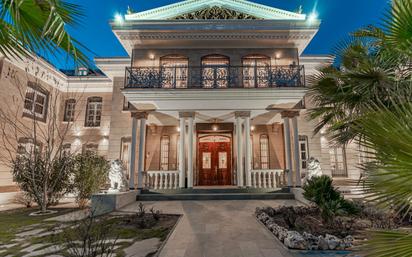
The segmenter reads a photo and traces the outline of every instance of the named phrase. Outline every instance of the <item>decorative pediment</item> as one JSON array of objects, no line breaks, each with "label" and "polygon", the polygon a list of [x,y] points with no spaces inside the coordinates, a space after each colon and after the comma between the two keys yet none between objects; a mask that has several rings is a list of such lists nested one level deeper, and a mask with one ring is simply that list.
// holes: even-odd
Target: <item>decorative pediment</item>
[{"label": "decorative pediment", "polygon": [[260,4],[245,0],[186,0],[184,1],[141,12],[134,12],[130,7],[126,16],[126,21],[147,20],[173,20],[177,19],[194,20],[219,19],[236,19],[251,20],[256,19],[279,20],[305,20],[307,15],[283,10]]},{"label": "decorative pediment", "polygon": [[171,20],[208,20],[221,19],[226,20],[230,19],[249,20],[253,20],[262,19],[255,16],[226,8],[218,6],[213,6],[211,7],[192,12],[184,14],[179,15],[175,17],[171,18]]}]

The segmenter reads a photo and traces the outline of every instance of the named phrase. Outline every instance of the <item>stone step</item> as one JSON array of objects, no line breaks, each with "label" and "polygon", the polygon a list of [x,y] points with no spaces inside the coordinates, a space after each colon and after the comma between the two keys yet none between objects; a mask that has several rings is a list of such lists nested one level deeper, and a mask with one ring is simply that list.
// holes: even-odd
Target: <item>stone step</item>
[{"label": "stone step", "polygon": [[201,193],[191,194],[187,193],[181,194],[145,194],[145,193],[137,195],[136,200],[139,201],[176,201],[193,200],[197,201],[204,200],[279,200],[294,199],[294,195],[292,193],[277,192],[273,193]]},{"label": "stone step", "polygon": [[148,190],[143,190],[140,194],[225,194],[248,193],[290,193],[289,188],[209,188],[193,188],[191,189],[186,188],[182,189],[164,189],[160,190],[160,189],[156,190],[152,189]]}]

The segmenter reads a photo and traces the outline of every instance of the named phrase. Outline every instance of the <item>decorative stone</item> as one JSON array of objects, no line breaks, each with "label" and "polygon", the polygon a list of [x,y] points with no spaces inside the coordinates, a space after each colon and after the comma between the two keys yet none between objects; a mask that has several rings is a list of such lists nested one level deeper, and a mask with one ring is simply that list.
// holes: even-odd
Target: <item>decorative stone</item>
[{"label": "decorative stone", "polygon": [[340,243],[340,239],[335,236],[328,234],[326,234],[325,239],[327,242],[329,250],[334,250],[338,247]]},{"label": "decorative stone", "polygon": [[322,236],[319,236],[318,239],[319,239],[318,242],[318,249],[321,250],[328,250],[329,248],[327,240]]},{"label": "decorative stone", "polygon": [[310,250],[317,250],[319,245],[319,238],[309,233],[305,232],[303,232],[303,236],[307,242],[307,249]]},{"label": "decorative stone", "polygon": [[346,237],[340,241],[340,245],[338,247],[339,250],[344,250],[350,248],[352,248],[354,239],[353,237],[349,235],[349,236]]},{"label": "decorative stone", "polygon": [[287,234],[286,238],[284,240],[284,244],[289,248],[294,249],[305,250],[307,247],[307,243],[305,239],[301,234],[295,231],[288,231]]}]

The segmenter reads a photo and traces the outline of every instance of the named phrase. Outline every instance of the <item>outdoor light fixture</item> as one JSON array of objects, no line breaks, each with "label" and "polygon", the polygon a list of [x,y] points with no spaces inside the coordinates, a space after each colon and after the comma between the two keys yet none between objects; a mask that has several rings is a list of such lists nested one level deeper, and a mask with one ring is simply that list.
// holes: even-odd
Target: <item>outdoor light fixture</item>
[{"label": "outdoor light fixture", "polygon": [[180,127],[176,127],[177,132],[180,132]]},{"label": "outdoor light fixture", "polygon": [[254,131],[255,130],[255,126],[251,126],[251,131]]},{"label": "outdoor light fixture", "polygon": [[150,54],[149,56],[150,60],[154,60],[155,59],[155,55],[154,54]]},{"label": "outdoor light fixture", "polygon": [[118,24],[123,24],[124,20],[123,14],[122,16],[120,13],[117,13],[115,16],[115,22]]},{"label": "outdoor light fixture", "polygon": [[219,130],[218,129],[218,126],[216,124],[212,126],[212,130],[215,131]]},{"label": "outdoor light fixture", "polygon": [[309,15],[307,20],[310,25],[314,23],[318,18],[318,14],[314,11]]}]

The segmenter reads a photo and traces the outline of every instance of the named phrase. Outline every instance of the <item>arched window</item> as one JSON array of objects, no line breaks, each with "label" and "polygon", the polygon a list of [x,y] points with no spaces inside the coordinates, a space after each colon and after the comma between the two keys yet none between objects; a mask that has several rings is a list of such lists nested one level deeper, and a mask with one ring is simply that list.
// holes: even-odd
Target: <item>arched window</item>
[{"label": "arched window", "polygon": [[160,170],[169,170],[169,157],[170,141],[170,137],[168,136],[163,136],[161,137],[160,146]]},{"label": "arched window", "polygon": [[102,98],[100,97],[89,97],[87,100],[86,118],[85,123],[85,127],[99,127],[101,123],[102,109]]},{"label": "arched window", "polygon": [[229,72],[230,58],[226,56],[214,54],[215,55],[209,55],[202,57],[201,63],[202,67],[202,86],[205,88],[224,88],[228,87],[229,83]]},{"label": "arched window", "polygon": [[264,169],[269,169],[269,139],[268,135],[261,135],[260,138],[260,159],[261,169],[266,170]]},{"label": "arched window", "polygon": [[244,87],[268,87],[269,85],[270,58],[270,57],[263,55],[249,55],[242,58],[243,74],[243,79]]},{"label": "arched window", "polygon": [[73,122],[74,120],[75,112],[76,100],[74,99],[69,99],[65,101],[65,105],[64,118],[63,120],[66,122]]},{"label": "arched window", "polygon": [[188,72],[188,58],[184,56],[180,55],[168,55],[160,58],[160,62],[162,74],[162,88],[187,88]]}]

